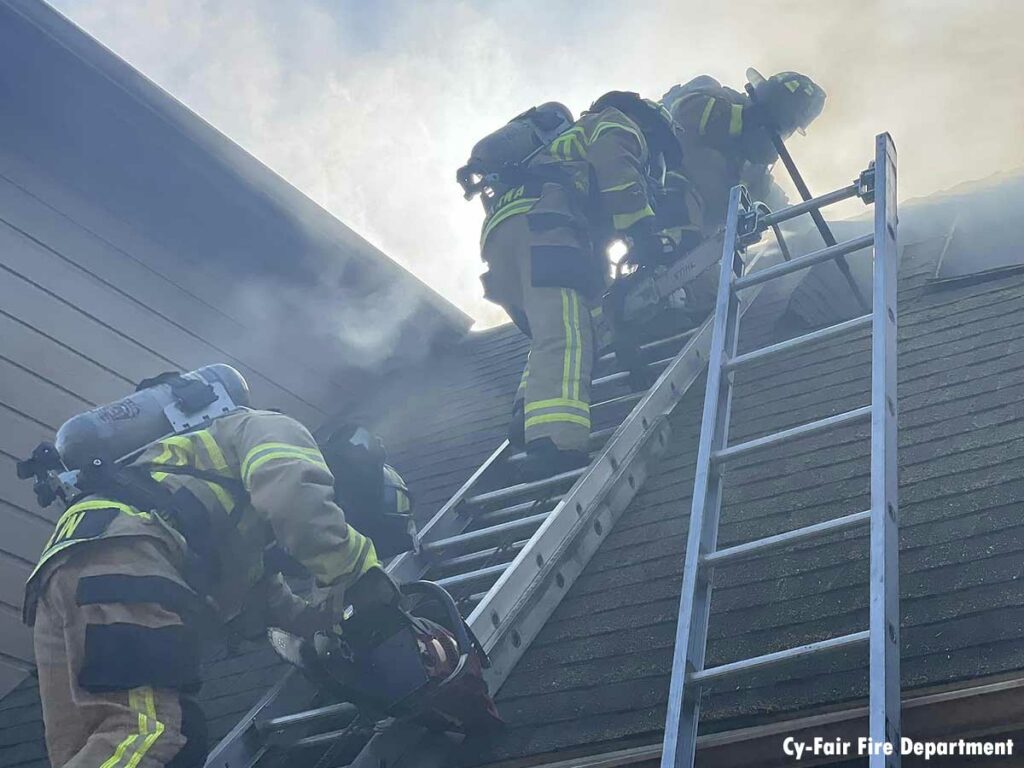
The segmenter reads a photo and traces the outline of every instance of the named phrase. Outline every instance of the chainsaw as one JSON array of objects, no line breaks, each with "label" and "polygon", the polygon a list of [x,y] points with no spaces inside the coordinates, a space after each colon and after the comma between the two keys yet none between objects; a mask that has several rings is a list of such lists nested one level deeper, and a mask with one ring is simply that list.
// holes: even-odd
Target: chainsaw
[{"label": "chainsaw", "polygon": [[439,585],[423,580],[397,586],[380,570],[379,577],[361,578],[346,597],[352,602],[345,610],[339,627],[330,633],[318,633],[311,639],[304,639],[278,629],[269,630],[270,643],[281,658],[300,669],[327,698],[354,703],[364,723],[391,719],[408,721],[432,730],[475,734],[489,731],[502,723],[483,677],[483,670],[489,666],[488,658],[464,621],[450,595]]},{"label": "chainsaw", "polygon": [[639,347],[648,340],[684,332],[698,325],[714,311],[717,294],[718,264],[723,252],[724,236],[720,231],[669,263],[639,264],[631,263],[627,256],[618,266],[616,277],[603,297],[601,319],[597,321],[596,334],[600,347],[614,350],[619,363],[631,373],[631,383],[636,389],[649,387],[652,381]]}]

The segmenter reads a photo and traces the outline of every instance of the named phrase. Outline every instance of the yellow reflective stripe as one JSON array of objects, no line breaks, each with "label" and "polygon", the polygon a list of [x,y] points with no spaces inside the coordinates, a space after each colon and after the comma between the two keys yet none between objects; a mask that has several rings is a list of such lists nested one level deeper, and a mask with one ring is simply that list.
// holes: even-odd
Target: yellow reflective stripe
[{"label": "yellow reflective stripe", "polygon": [[703,113],[699,125],[699,135],[705,135],[706,128],[716,102],[716,98],[710,97]]},{"label": "yellow reflective stripe", "polygon": [[322,460],[322,455],[319,449],[279,442],[269,442],[258,444],[248,451],[244,459],[240,470],[243,477],[249,472],[249,465],[257,456],[265,451],[272,450],[288,450],[309,455],[316,459]]},{"label": "yellow reflective stripe", "polygon": [[569,307],[570,303],[567,289],[562,288],[561,293],[563,312],[563,321],[565,333],[565,349],[563,359],[563,371],[561,392],[563,398],[569,398],[569,379],[572,366],[571,357],[572,353],[573,341],[570,325],[569,314]]},{"label": "yellow reflective stripe", "polygon": [[119,502],[97,499],[78,502],[67,509],[62,515],[57,524],[59,526],[69,515],[80,512],[97,509],[108,509],[113,508],[132,516],[136,516],[149,519],[149,513]]},{"label": "yellow reflective stripe", "polygon": [[164,724],[157,719],[157,707],[152,687],[134,688],[142,697],[142,705],[138,714],[138,732],[146,735],[137,751],[128,762],[127,768],[136,768],[160,736],[164,731]]},{"label": "yellow reflective stripe", "polygon": [[203,444],[210,458],[212,464],[211,468],[215,470],[222,470],[227,469],[228,465],[219,446],[216,441],[208,430],[201,430],[193,434],[195,434]]},{"label": "yellow reflective stripe", "polygon": [[481,237],[481,244],[483,244],[493,229],[512,216],[528,212],[533,205],[540,198],[521,198],[514,203],[500,210],[486,221]]},{"label": "yellow reflective stripe", "polygon": [[743,105],[731,105],[731,112],[729,128],[729,134],[732,136],[740,135],[742,133],[743,123]]},{"label": "yellow reflective stripe", "polygon": [[371,567],[379,563],[372,541],[349,526],[349,536],[342,548],[323,552],[315,556],[303,560],[303,564],[311,571],[321,586],[328,586],[336,583],[345,576],[359,576]]},{"label": "yellow reflective stripe", "polygon": [[260,456],[251,462],[247,474],[243,475],[243,483],[247,490],[250,489],[252,474],[264,464],[272,460],[285,459],[296,459],[310,463],[322,468],[326,472],[330,471],[325,462],[321,459],[317,459],[309,455],[292,450],[281,450],[267,453]]},{"label": "yellow reflective stripe", "polygon": [[579,410],[585,413],[589,413],[589,404],[583,401],[564,398],[553,398],[549,399],[533,402],[526,405],[525,412],[530,413],[534,411],[550,408],[570,408]]},{"label": "yellow reflective stripe", "polygon": [[570,160],[573,148],[577,151],[581,157],[586,157],[586,149],[582,140],[584,134],[582,126],[575,126],[557,137],[550,143],[549,150],[557,159]]},{"label": "yellow reflective stripe", "polygon": [[609,121],[601,121],[595,127],[590,138],[591,144],[604,132],[610,130],[621,130],[631,134],[638,140],[642,153],[646,148],[646,142],[641,133],[631,126],[625,124]]},{"label": "yellow reflective stripe", "polygon": [[610,192],[622,191],[634,186],[639,186],[639,183],[635,181],[630,181],[625,183],[600,190],[600,191],[605,193]]},{"label": "yellow reflective stripe", "polygon": [[33,577],[44,562],[58,552],[79,542],[75,540],[58,541],[70,538],[88,511],[102,509],[116,509],[122,513],[148,520],[152,518],[150,514],[125,504],[106,500],[90,500],[77,503],[65,510],[58,520],[52,533],[43,549],[43,553],[32,573]]},{"label": "yellow reflective stripe", "polygon": [[614,214],[612,218],[613,228],[619,231],[623,231],[628,229],[637,222],[645,218],[655,216],[654,211],[648,203],[640,210],[632,213],[620,214]]},{"label": "yellow reflective stripe", "polygon": [[132,745],[139,735],[138,733],[133,733],[120,742],[110,758],[101,764],[100,768],[114,768],[119,765],[126,750]]},{"label": "yellow reflective stripe", "polygon": [[582,356],[583,351],[582,346],[582,337],[579,319],[580,313],[578,293],[572,290],[571,295],[573,307],[573,329],[575,337],[575,361],[573,373],[572,386],[573,390],[572,397],[578,400],[579,396]]},{"label": "yellow reflective stripe", "polygon": [[528,384],[529,374],[529,356],[528,354],[526,364],[524,367],[523,373],[521,377],[519,385],[517,389],[517,394],[522,391],[525,390]]},{"label": "yellow reflective stripe", "polygon": [[219,502],[226,512],[232,512],[235,506],[235,501],[229,493],[220,485],[212,481],[203,481]]},{"label": "yellow reflective stripe", "polygon": [[157,717],[153,688],[148,687],[131,688],[128,693],[129,708],[137,714],[137,731],[129,735],[119,743],[111,757],[101,764],[100,768],[116,768],[120,766],[128,750],[132,748],[141,737],[142,739],[125,764],[125,768],[136,768],[156,741],[165,732],[165,726]]},{"label": "yellow reflective stripe", "polygon": [[525,426],[526,429],[542,424],[551,423],[571,423],[590,428],[591,424],[589,417],[580,416],[575,414],[566,414],[546,414],[534,416],[526,419]]}]

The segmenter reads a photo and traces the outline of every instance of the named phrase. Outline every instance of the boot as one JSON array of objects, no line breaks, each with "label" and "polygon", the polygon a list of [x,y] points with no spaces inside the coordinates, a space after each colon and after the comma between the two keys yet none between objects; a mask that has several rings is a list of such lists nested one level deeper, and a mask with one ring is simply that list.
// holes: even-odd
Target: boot
[{"label": "boot", "polygon": [[528,442],[526,450],[526,457],[519,467],[519,476],[524,483],[549,477],[586,466],[590,463],[590,457],[586,451],[574,450],[559,450],[549,437]]},{"label": "boot", "polygon": [[526,449],[524,400],[516,400],[513,405],[512,415],[507,432],[507,438],[514,451],[522,451]]}]

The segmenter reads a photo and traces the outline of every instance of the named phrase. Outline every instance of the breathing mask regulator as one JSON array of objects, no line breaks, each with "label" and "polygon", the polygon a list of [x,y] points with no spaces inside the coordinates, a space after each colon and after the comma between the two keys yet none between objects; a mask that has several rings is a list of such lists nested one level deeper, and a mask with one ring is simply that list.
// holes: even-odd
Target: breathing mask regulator
[{"label": "breathing mask regulator", "polygon": [[335,500],[345,513],[347,521],[357,530],[371,539],[379,556],[387,558],[414,548],[416,531],[412,513],[412,498],[405,483],[397,471],[386,463],[387,454],[381,438],[360,425],[347,423],[327,431],[320,439],[321,451],[335,479]]},{"label": "breathing mask regulator", "polygon": [[539,151],[571,126],[575,120],[568,107],[556,102],[548,102],[532,108],[518,115],[502,127],[480,140],[472,149],[469,162],[457,171],[457,179],[468,201],[478,194],[489,200],[499,189],[522,183],[520,169]]},{"label": "breathing mask regulator", "polygon": [[90,492],[89,474],[129,460],[151,444],[166,437],[191,431],[219,417],[250,406],[249,388],[243,376],[232,367],[224,364],[212,364],[187,373],[168,372],[140,382],[134,394],[72,417],[59,428],[54,444],[40,443],[29,458],[17,464],[18,477],[22,479],[35,478],[34,488],[39,504],[45,508],[58,499],[68,506],[81,494]]}]

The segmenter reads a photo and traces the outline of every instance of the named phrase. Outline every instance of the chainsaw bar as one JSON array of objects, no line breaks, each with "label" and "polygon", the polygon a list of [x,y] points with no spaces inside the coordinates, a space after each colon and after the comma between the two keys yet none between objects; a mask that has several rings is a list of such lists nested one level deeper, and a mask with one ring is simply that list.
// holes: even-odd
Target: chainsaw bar
[{"label": "chainsaw bar", "polygon": [[[676,295],[721,260],[724,237],[719,233],[703,242],[672,264],[667,266],[645,267],[625,277],[628,286],[617,314],[616,321],[626,325],[633,325],[646,322],[664,310]],[[684,304],[682,308],[691,309]]]}]

